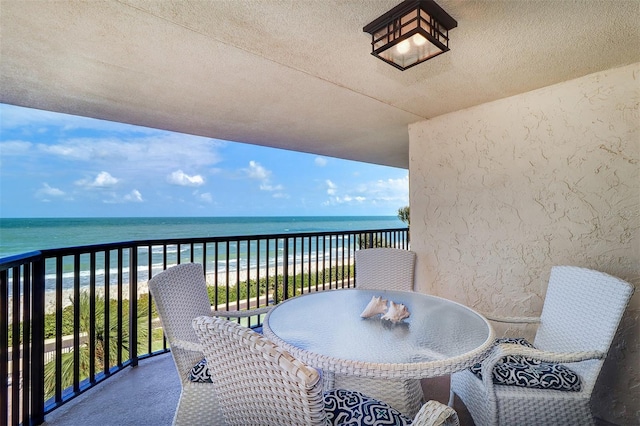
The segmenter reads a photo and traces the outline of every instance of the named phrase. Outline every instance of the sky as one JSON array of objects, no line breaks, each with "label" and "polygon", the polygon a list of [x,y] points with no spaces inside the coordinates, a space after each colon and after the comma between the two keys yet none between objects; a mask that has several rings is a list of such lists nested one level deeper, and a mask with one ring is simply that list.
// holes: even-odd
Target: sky
[{"label": "sky", "polygon": [[0,218],[71,217],[309,216],[396,216],[398,209],[409,204],[407,170],[184,134],[45,111],[0,104]]}]

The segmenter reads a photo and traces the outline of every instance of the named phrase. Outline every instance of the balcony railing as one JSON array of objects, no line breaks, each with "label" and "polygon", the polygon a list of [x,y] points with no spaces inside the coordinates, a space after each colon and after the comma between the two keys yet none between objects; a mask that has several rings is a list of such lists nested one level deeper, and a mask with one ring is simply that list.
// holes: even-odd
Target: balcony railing
[{"label": "balcony railing", "polygon": [[[0,424],[16,425],[41,424],[45,415],[126,367],[137,365],[139,360],[169,351],[158,321],[153,302],[147,288],[148,279],[171,266],[187,262],[203,263],[212,306],[220,310],[237,310],[271,305],[302,293],[355,286],[355,253],[358,249],[383,246],[408,249],[408,228],[395,229],[158,240],[136,241],[37,251],[0,259],[0,342],[0,376],[4,382],[0,388]],[[248,320],[247,326],[260,326],[260,317]]]}]

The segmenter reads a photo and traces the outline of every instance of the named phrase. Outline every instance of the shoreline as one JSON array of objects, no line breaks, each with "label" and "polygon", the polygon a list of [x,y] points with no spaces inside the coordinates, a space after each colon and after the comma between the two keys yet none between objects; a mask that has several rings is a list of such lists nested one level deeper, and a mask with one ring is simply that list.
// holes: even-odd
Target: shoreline
[{"label": "shoreline", "polygon": [[[256,280],[259,274],[260,279],[267,277],[275,277],[276,270],[275,265],[267,269],[263,268],[242,269],[239,273],[235,270],[228,273],[230,286],[233,286],[251,279]],[[48,314],[55,312],[56,308],[56,290],[49,290],[45,292],[45,313]],[[72,304],[74,289],[72,288],[62,290],[62,310]],[[304,265],[296,265],[295,270],[296,274],[305,274],[318,272],[315,264],[311,265],[306,264]],[[137,293],[138,297],[149,292],[147,280],[137,282]],[[217,273],[217,285],[223,287],[227,285],[227,271]],[[207,286],[214,286],[216,282],[215,277],[215,272],[207,272],[206,277]],[[122,283],[122,300],[129,300],[129,283]],[[109,288],[110,299],[117,300],[117,291],[117,284],[111,284]],[[103,296],[105,291],[105,287],[96,285],[96,296]],[[330,265],[326,264],[325,269],[331,267],[338,266],[342,266],[342,262],[335,262]],[[288,275],[293,275],[294,265],[289,265]],[[283,275],[283,269],[280,265],[278,268],[278,275]],[[9,311],[9,323],[12,323],[12,308]],[[88,291],[89,285],[81,287],[80,291]],[[13,297],[9,296],[9,306],[12,306]],[[23,307],[23,296],[21,296],[21,301],[20,306]],[[318,265],[322,271],[322,265]],[[22,308],[20,312],[25,312]]]}]

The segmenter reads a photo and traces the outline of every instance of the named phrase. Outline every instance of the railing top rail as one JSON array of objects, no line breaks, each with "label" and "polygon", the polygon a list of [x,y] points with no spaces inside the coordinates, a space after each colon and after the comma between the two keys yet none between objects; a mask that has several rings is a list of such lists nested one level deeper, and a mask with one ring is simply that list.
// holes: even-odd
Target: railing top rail
[{"label": "railing top rail", "polygon": [[20,266],[31,261],[36,260],[42,256],[42,251],[32,251],[24,253],[5,257],[0,259],[0,270],[4,270],[9,269],[13,267]]}]

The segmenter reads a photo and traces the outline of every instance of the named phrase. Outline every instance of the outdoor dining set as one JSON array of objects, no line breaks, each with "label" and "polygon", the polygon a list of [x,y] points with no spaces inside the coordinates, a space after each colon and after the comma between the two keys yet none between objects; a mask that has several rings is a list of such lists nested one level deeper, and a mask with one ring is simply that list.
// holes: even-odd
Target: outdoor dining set
[{"label": "outdoor dining set", "polygon": [[[355,251],[356,287],[312,292],[270,306],[236,311],[212,311],[203,266],[197,263],[178,264],[154,276],[148,283],[183,387],[173,423],[180,425],[460,425],[459,418],[453,407],[455,394],[461,399],[476,425],[501,425],[594,424],[589,402],[599,373],[634,288],[629,283],[601,272],[573,266],[555,266],[551,271],[541,315],[537,318],[499,318],[481,314],[458,302],[414,291],[415,252],[392,248],[372,248]],[[495,336],[493,321],[538,324],[535,338],[530,342],[522,338]],[[450,375],[450,401],[424,400],[422,379]],[[243,317],[263,317],[262,327],[255,329],[244,326]]]}]

